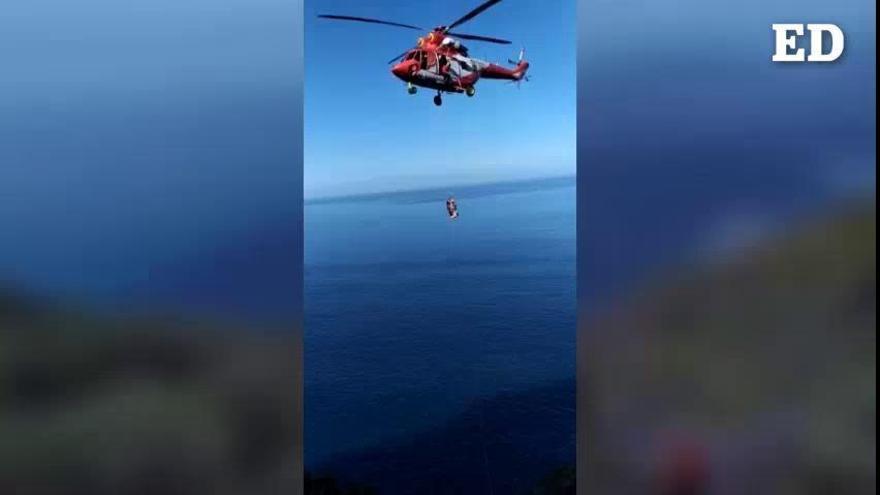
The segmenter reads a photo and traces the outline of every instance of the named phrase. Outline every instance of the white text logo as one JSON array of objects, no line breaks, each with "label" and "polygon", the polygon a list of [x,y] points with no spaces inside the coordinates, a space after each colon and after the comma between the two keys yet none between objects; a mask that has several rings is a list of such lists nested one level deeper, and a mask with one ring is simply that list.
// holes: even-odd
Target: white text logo
[{"label": "white text logo", "polygon": [[[773,24],[772,28],[775,32],[775,52],[772,57],[772,61],[777,62],[832,62],[840,57],[844,49],[844,35],[841,29],[833,24],[807,24],[806,28],[810,33],[810,52],[805,58],[805,48],[797,48],[798,37],[804,36],[804,24]],[[823,52],[823,43],[824,33],[828,33],[830,37],[830,45],[828,52]]]}]

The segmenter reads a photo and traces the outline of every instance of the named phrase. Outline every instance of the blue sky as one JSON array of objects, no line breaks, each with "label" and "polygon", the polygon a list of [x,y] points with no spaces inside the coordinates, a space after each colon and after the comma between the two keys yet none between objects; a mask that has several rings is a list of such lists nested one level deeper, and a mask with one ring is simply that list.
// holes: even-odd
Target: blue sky
[{"label": "blue sky", "polygon": [[[82,0],[5,0],[0,18],[0,188],[0,284],[110,298],[173,275],[174,268],[162,268],[180,258],[200,258],[273,222],[279,230],[292,231],[301,215],[300,95],[302,78],[297,52],[301,46],[302,0]],[[263,272],[267,281],[290,279],[288,295],[296,291],[296,275],[276,265]],[[247,292],[269,294],[250,287]]]},{"label": "blue sky", "polygon": [[[578,232],[579,296],[589,311],[657,281],[657,277],[673,276],[694,260],[729,255],[768,237],[781,237],[801,229],[803,223],[832,215],[835,207],[875,197],[876,161],[876,6],[867,0],[668,0],[582,0],[579,14],[578,89]],[[840,60],[827,64],[783,64],[770,62],[774,46],[773,23],[837,23],[846,35],[846,49]]]},{"label": "blue sky", "polygon": [[[432,105],[430,94],[407,95],[402,84],[389,74],[387,60],[414,44],[416,31],[316,20],[319,11],[358,14],[428,25],[451,22],[478,3],[467,0],[440,2],[300,0],[82,0],[6,0],[0,20],[0,248],[0,283],[113,295],[163,276],[156,268],[169,260],[198,258],[218,246],[248,238],[267,225],[285,230],[301,217],[300,188],[300,18],[306,10],[306,194],[335,194],[575,173],[575,6],[573,1],[506,0],[463,27],[461,31],[510,38],[515,46],[470,43],[474,55],[502,61],[526,45],[534,79],[521,88],[495,81],[481,81],[476,98],[448,97],[440,110]],[[875,5],[863,0],[727,0],[721,1],[581,0],[580,34],[582,164],[580,172],[589,214],[578,216],[590,226],[605,217],[614,229],[595,233],[594,249],[607,245],[608,255],[630,264],[620,253],[622,244],[654,246],[631,222],[653,211],[657,204],[704,205],[668,191],[685,177],[697,181],[711,171],[730,195],[750,201],[751,191],[724,186],[745,178],[758,185],[814,180],[830,187],[871,187],[875,177]],[[847,35],[847,51],[837,64],[785,66],[770,63],[773,21],[838,23]],[[298,280],[272,266],[265,268],[266,279]],[[628,189],[643,183],[653,202]],[[720,199],[722,191],[694,188]],[[632,217],[622,217],[619,208],[632,208]],[[661,232],[667,223],[648,219]],[[768,199],[785,192],[770,189]]]},{"label": "blue sky", "polygon": [[312,197],[558,175],[575,174],[575,109],[576,39],[575,1],[541,2],[526,0],[505,0],[459,28],[461,32],[507,38],[515,43],[507,46],[475,42],[468,43],[472,56],[499,62],[515,57],[523,45],[531,65],[532,80],[520,87],[500,81],[479,81],[474,99],[449,94],[441,108],[434,107],[427,89],[414,96],[407,95],[404,84],[389,73],[388,59],[413,46],[420,32],[383,26],[317,19],[318,14],[331,13],[380,18],[427,27],[450,23],[478,5],[481,0],[453,0],[442,2],[405,2],[394,0],[306,0],[305,5],[306,68],[305,85],[305,196]]}]

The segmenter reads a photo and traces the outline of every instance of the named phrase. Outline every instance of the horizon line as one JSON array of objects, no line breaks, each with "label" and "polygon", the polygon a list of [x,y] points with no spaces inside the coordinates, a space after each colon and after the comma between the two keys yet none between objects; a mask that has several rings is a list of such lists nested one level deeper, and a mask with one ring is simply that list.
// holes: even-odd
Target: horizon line
[{"label": "horizon line", "polygon": [[435,191],[447,188],[469,188],[494,185],[511,184],[519,184],[544,181],[572,180],[576,179],[577,174],[571,174],[533,177],[527,178],[470,182],[465,182],[440,186],[418,186],[409,188],[395,189],[358,193],[336,194],[323,195],[310,197],[304,197],[303,204],[315,203],[322,203],[346,200],[365,199],[390,195]]}]

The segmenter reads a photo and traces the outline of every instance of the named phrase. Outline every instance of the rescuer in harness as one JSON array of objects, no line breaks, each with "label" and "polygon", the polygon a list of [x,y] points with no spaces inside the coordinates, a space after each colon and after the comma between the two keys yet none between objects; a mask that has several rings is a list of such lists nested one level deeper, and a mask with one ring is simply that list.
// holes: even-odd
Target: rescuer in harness
[{"label": "rescuer in harness", "polygon": [[455,198],[450,196],[446,202],[446,207],[448,215],[452,219],[456,219],[459,215]]},{"label": "rescuer in harness", "polygon": [[439,74],[445,78],[448,84],[452,80],[452,76],[450,73],[450,63],[445,54],[441,54],[438,59],[438,66]]}]

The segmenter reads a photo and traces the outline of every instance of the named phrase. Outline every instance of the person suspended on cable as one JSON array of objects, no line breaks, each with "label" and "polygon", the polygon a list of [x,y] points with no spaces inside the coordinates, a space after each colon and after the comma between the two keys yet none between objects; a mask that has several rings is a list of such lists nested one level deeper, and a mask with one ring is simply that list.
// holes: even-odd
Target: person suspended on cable
[{"label": "person suspended on cable", "polygon": [[459,215],[457,206],[456,201],[454,197],[450,196],[446,202],[447,213],[451,219],[456,219]]}]

